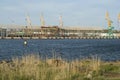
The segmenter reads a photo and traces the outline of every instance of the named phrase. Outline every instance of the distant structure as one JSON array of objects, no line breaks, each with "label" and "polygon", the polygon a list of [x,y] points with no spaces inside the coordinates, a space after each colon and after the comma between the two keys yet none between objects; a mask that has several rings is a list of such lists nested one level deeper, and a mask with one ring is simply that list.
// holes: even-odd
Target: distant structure
[{"label": "distant structure", "polygon": [[59,36],[63,35],[63,30],[62,32],[63,25],[62,16],[60,14],[59,21]]},{"label": "distant structure", "polygon": [[59,27],[62,28],[63,26],[62,16],[60,16],[59,19]]},{"label": "distant structure", "polygon": [[120,12],[118,15],[118,26],[120,30]]},{"label": "distant structure", "polygon": [[[3,38],[6,37],[7,34],[7,29],[5,29],[0,27],[0,38]],[[1,26],[1,25],[0,25]]]},{"label": "distant structure", "polygon": [[114,26],[113,28],[112,23],[113,23],[109,16],[109,14],[110,13],[106,12],[106,16],[105,19],[107,20],[108,26],[108,37],[110,38],[114,37],[113,32]]},{"label": "distant structure", "polygon": [[25,35],[29,37],[33,36],[32,35],[32,23],[30,19],[30,16],[27,14],[26,20],[27,24],[26,28],[24,30]]},{"label": "distant structure", "polygon": [[30,17],[31,16],[27,15],[26,20],[27,24],[26,28],[32,28],[32,24],[30,18]]},{"label": "distant structure", "polygon": [[45,23],[44,18],[42,13],[40,17],[41,26],[45,26]]},{"label": "distant structure", "polygon": [[[0,38],[3,39],[1,38],[12,39],[24,39],[25,41],[24,40],[24,45],[28,44],[26,40],[29,39],[112,39],[117,38],[115,39],[120,39],[120,30],[115,30],[113,26],[112,25],[113,22],[112,21],[109,16],[109,13],[107,12],[106,11],[105,18],[107,22],[107,29],[104,29],[100,27],[96,27],[92,26],[89,27],[85,26],[87,27],[81,26],[70,26],[72,27],[63,26],[63,22],[62,18],[63,18],[60,14],[59,19],[59,24],[56,26],[46,26],[45,21],[42,13],[40,16],[41,27],[35,26],[33,26],[29,15],[27,15],[26,19],[25,19],[27,23],[26,26],[20,26],[20,28],[19,28],[15,26],[15,27],[14,29],[12,24],[12,28],[7,30],[7,31],[1,27],[0,28]],[[118,26],[120,26],[120,13],[118,16]],[[25,28],[22,28],[23,27]]]}]

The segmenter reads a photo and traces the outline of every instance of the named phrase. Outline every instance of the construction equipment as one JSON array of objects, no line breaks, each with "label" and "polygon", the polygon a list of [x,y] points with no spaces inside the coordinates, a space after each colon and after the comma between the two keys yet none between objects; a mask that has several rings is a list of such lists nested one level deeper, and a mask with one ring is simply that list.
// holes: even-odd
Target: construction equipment
[{"label": "construction equipment", "polygon": [[120,12],[118,15],[118,26],[120,29]]},{"label": "construction equipment", "polygon": [[27,14],[26,20],[27,24],[25,31],[27,37],[32,37],[32,26],[30,18],[31,17]]},{"label": "construction equipment", "polygon": [[105,19],[107,20],[108,26],[108,38],[113,38],[114,37],[113,32],[114,27],[112,25],[113,21],[110,19],[109,14],[110,13],[106,12],[106,16]]},{"label": "construction equipment", "polygon": [[62,31],[63,25],[62,16],[60,14],[59,19],[59,36],[63,36],[64,34],[63,33],[63,29]]},{"label": "construction equipment", "polygon": [[30,16],[28,14],[26,18],[27,26],[26,28],[32,28],[31,19],[30,21]]},{"label": "construction equipment", "polygon": [[61,29],[63,26],[62,16],[60,16],[59,19],[59,25]]},{"label": "construction equipment", "polygon": [[41,26],[45,26],[45,23],[44,18],[42,13],[40,17],[41,25]]}]

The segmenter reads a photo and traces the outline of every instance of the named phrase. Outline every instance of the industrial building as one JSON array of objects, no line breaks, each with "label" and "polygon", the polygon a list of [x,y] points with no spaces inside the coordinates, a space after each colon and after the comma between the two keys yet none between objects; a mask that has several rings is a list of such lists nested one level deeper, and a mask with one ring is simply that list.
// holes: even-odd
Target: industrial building
[{"label": "industrial building", "polygon": [[[111,39],[116,38],[120,38],[120,30],[115,30],[113,25],[112,27],[112,21],[108,13],[107,11],[106,16],[105,18],[107,22],[107,29],[98,29],[98,26],[96,29],[91,27],[86,29],[81,29],[80,25],[79,28],[75,28],[74,25],[71,29],[70,27],[65,28],[65,26],[63,26],[62,16],[60,16],[59,21],[59,25],[57,26],[47,26],[45,23],[43,15],[42,14],[40,19],[41,21],[41,26],[40,26],[36,28],[32,25],[31,20],[29,16],[27,16],[26,21],[27,21],[27,25],[26,26],[22,26],[22,28],[20,29],[16,29],[18,28],[16,25],[16,28],[11,29],[8,31],[5,30],[7,29],[2,29],[1,27],[0,31],[1,35],[0,33],[1,38],[5,37],[8,38],[28,38],[32,39],[30,38],[45,39],[73,39],[71,38],[78,39],[97,39],[110,38],[108,39],[113,38]],[[118,21],[119,23],[117,24],[120,24],[120,13],[118,17]]]},{"label": "industrial building", "polygon": [[7,34],[7,29],[3,28],[0,28],[0,38],[5,38]]}]

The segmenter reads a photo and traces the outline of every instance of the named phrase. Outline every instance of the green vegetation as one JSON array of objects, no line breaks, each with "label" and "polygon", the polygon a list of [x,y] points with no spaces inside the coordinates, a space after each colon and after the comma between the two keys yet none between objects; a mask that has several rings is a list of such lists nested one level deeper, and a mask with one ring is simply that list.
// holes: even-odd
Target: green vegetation
[{"label": "green vegetation", "polygon": [[29,56],[24,56],[20,59],[16,58],[14,60],[13,58],[11,62],[7,62],[3,61],[0,63],[0,80],[120,80],[120,62],[103,62],[97,57],[92,57],[92,59],[75,60],[70,62],[68,62],[60,58],[56,58],[43,60],[37,55],[27,55]]}]

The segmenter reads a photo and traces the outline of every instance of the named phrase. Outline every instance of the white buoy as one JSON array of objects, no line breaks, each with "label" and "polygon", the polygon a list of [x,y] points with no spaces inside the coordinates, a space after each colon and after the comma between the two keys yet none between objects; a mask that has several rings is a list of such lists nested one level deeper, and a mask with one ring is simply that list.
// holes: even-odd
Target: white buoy
[{"label": "white buoy", "polygon": [[25,39],[24,44],[25,45],[27,45],[27,41]]}]

